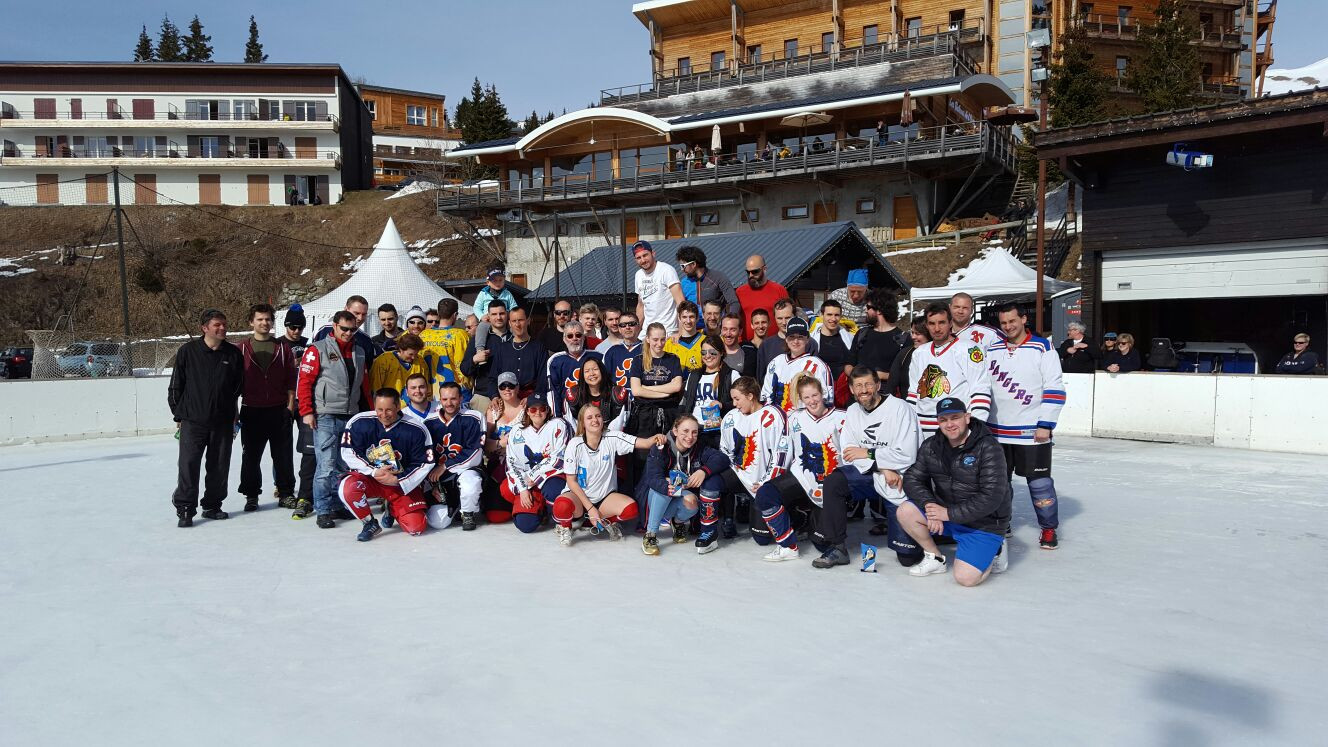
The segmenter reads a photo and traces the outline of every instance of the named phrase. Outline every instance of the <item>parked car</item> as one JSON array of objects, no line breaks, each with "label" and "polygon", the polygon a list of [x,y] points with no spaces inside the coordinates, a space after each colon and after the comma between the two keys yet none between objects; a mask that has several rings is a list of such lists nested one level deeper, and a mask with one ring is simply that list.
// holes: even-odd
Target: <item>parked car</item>
[{"label": "parked car", "polygon": [[32,362],[34,350],[32,347],[6,347],[0,354],[0,371],[3,371],[3,378],[31,378],[32,372]]},{"label": "parked car", "polygon": [[110,342],[75,342],[59,353],[56,358],[57,366],[64,376],[92,377],[105,376],[121,376],[130,374],[126,361],[122,344]]}]

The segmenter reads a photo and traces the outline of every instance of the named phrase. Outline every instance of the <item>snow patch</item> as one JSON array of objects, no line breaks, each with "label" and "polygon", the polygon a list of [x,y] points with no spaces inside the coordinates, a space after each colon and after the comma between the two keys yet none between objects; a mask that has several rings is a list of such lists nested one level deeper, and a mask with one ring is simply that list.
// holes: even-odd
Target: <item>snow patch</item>
[{"label": "snow patch", "polygon": [[394,199],[405,196],[433,190],[437,190],[441,187],[435,183],[424,181],[416,181],[387,196],[385,199]]},{"label": "snow patch", "polygon": [[906,249],[897,251],[889,252],[884,255],[888,258],[898,256],[910,254],[939,251],[949,248],[946,246],[929,246],[927,247],[922,247]]},{"label": "snow patch", "polygon": [[357,271],[364,261],[364,255],[357,255],[354,259],[342,265],[342,270],[353,272]]},{"label": "snow patch", "polygon": [[1265,96],[1276,95],[1298,91],[1309,90],[1318,87],[1328,85],[1328,58],[1299,68],[1279,69],[1271,69],[1267,71],[1263,92]]},{"label": "snow patch", "polygon": [[299,275],[302,276],[310,272],[312,270],[309,268],[304,268],[306,269],[302,269]]}]

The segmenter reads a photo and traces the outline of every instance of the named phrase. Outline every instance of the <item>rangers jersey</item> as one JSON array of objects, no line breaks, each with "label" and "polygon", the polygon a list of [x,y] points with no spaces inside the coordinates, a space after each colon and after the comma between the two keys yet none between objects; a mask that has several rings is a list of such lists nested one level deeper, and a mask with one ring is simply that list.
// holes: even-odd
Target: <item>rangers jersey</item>
[{"label": "rangers jersey", "polygon": [[390,426],[384,427],[374,412],[362,412],[351,418],[343,431],[340,450],[342,459],[351,470],[370,476],[380,468],[387,468],[398,480],[398,485],[403,493],[410,493],[423,482],[434,465],[434,453],[429,432],[420,424],[403,417]]},{"label": "rangers jersey", "polygon": [[845,411],[833,408],[828,409],[820,418],[814,417],[804,408],[793,411],[788,418],[788,433],[781,451],[789,456],[789,469],[813,503],[818,507],[822,505],[822,486],[826,477],[841,465],[841,432],[844,426]]},{"label": "rangers jersey", "polygon": [[483,416],[473,410],[463,409],[449,420],[441,410],[435,412],[424,422],[433,437],[437,462],[445,464],[449,472],[457,473],[479,466],[483,455],[483,448],[486,428]]},{"label": "rangers jersey", "polygon": [[889,469],[901,474],[914,464],[922,438],[918,415],[910,405],[901,399],[887,396],[874,408],[869,411],[856,402],[847,409],[841,440],[844,449],[853,446],[867,449],[871,457],[852,461],[852,466],[863,474],[872,473],[875,492],[898,506],[905,498],[902,488],[889,487],[882,470]]},{"label": "rangers jersey", "polygon": [[1001,444],[1032,444],[1037,428],[1054,429],[1066,398],[1058,352],[1048,339],[1030,334],[1023,342],[1012,348],[1007,341],[989,345],[986,350],[993,395],[988,426]]},{"label": "rangers jersey", "polygon": [[563,469],[562,457],[568,440],[568,427],[564,420],[549,418],[541,428],[530,426],[514,428],[510,433],[506,450],[506,475],[509,488],[515,493],[528,488],[540,488],[547,478],[561,473]]},{"label": "rangers jersey", "polygon": [[616,457],[633,453],[635,449],[636,438],[616,430],[604,430],[598,448],[591,449],[583,436],[572,437],[566,448],[563,464],[563,471],[569,481],[574,479],[592,502],[597,504],[610,494],[618,489],[617,480]]},{"label": "rangers jersey", "polygon": [[966,403],[970,413],[979,420],[988,420],[991,403],[991,389],[985,351],[982,346],[975,344],[966,346],[959,340],[953,339],[943,345],[933,342],[915,349],[910,363],[908,401],[916,407],[922,429],[927,435],[936,432],[938,425],[935,410],[938,400],[948,396],[957,397]]},{"label": "rangers jersey", "polygon": [[760,486],[783,471],[786,452],[780,448],[786,433],[785,414],[776,406],[768,404],[748,415],[744,415],[738,408],[726,414],[722,423],[720,440],[721,450],[729,460],[733,470],[749,493],[754,496]]},{"label": "rangers jersey", "polygon": [[833,400],[834,392],[830,369],[824,361],[812,354],[805,354],[791,360],[786,352],[774,358],[767,366],[760,396],[762,402],[777,406],[786,414],[801,407],[799,397],[790,385],[794,376],[800,373],[817,377],[822,382],[822,390],[828,400]]}]

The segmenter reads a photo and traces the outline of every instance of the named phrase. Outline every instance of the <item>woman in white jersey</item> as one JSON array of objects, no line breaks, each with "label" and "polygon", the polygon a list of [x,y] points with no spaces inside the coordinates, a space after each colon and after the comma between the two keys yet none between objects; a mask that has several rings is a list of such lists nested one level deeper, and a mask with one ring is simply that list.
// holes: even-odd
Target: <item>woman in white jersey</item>
[{"label": "woman in white jersey", "polygon": [[701,345],[702,368],[690,372],[684,386],[681,413],[693,416],[699,422],[701,443],[708,448],[718,449],[720,428],[723,417],[733,407],[730,395],[732,383],[739,378],[739,373],[728,366],[724,360],[724,344],[718,336],[707,334]]},{"label": "woman in white jersey", "polygon": [[[760,485],[772,478],[783,465],[783,455],[780,446],[785,434],[785,415],[774,405],[762,405],[758,398],[759,387],[755,379],[741,376],[731,387],[734,409],[725,415],[721,428],[721,452],[729,459],[730,467],[721,473],[724,499],[735,501],[735,513],[742,510],[745,503],[753,525],[763,525],[762,519],[754,507],[753,496]],[[702,493],[701,533],[696,542],[698,553],[707,553],[717,548],[719,511],[717,505],[720,499]]]},{"label": "woman in white jersey", "polygon": [[637,439],[620,431],[606,429],[602,411],[594,405],[585,405],[577,414],[577,434],[567,445],[563,459],[563,470],[567,484],[566,489],[555,501],[552,509],[560,544],[570,546],[572,522],[577,518],[586,516],[594,532],[607,532],[610,538],[616,540],[623,536],[618,523],[639,516],[638,506],[631,496],[618,490],[615,457],[666,442],[663,435]]},{"label": "woman in white jersey", "polygon": [[792,390],[791,383],[794,377],[799,374],[814,376],[822,382],[824,391],[833,392],[833,380],[829,366],[818,357],[809,353],[809,328],[806,321],[796,316],[786,323],[785,340],[786,352],[771,360],[764,374],[764,381],[760,394],[762,402],[779,407],[785,414],[801,406],[796,392]]},{"label": "woman in white jersey", "polygon": [[511,506],[512,521],[522,533],[531,533],[538,529],[542,513],[566,488],[562,459],[568,439],[569,428],[563,420],[551,417],[547,401],[537,397],[530,397],[523,421],[505,436],[505,473],[499,482],[500,494]]}]

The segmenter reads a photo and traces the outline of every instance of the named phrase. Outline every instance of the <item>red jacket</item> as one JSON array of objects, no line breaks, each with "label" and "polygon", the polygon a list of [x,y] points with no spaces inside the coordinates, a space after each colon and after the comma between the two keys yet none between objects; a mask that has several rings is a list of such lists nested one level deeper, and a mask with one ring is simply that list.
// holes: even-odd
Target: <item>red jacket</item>
[{"label": "red jacket", "polygon": [[[322,369],[322,361],[317,347],[311,344],[305,351],[300,364],[297,388],[297,400],[300,417],[316,414],[314,389],[316,382]],[[362,376],[361,395],[364,401],[372,407],[373,399],[369,381],[368,362]],[[351,342],[336,341],[343,357],[351,358],[356,344],[353,337]]]},{"label": "red jacket", "polygon": [[266,371],[260,368],[254,360],[252,339],[246,338],[238,346],[243,356],[244,366],[244,385],[242,397],[242,405],[252,407],[261,407],[288,406],[289,392],[295,391],[297,372],[295,356],[287,341],[281,338],[276,338],[272,362]]}]

